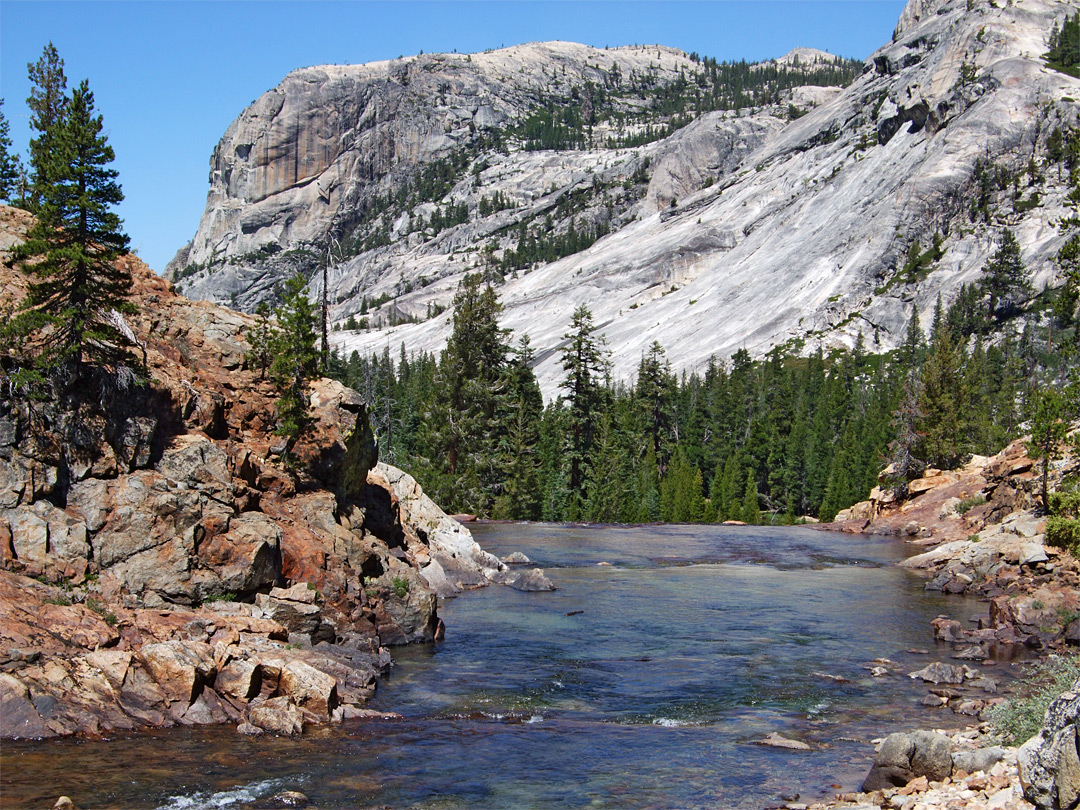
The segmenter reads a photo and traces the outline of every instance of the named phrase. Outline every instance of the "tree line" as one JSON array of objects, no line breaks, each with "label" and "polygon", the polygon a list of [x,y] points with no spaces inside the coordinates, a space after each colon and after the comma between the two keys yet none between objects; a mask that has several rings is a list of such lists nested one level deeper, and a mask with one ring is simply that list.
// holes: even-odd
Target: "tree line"
[{"label": "tree line", "polygon": [[1048,38],[1049,49],[1046,58],[1051,64],[1065,68],[1076,68],[1080,63],[1080,10],[1071,16],[1067,15],[1060,27],[1055,20]]}]

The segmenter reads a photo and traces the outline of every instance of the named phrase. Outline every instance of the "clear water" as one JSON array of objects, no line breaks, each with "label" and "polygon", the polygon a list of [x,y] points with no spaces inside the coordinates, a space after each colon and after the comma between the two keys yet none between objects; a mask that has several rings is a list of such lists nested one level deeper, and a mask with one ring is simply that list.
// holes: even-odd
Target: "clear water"
[{"label": "clear water", "polygon": [[[63,741],[3,745],[0,787],[4,807],[45,807],[64,793],[82,807],[172,808],[260,807],[260,800],[282,789],[301,790],[319,808],[386,806],[397,808],[760,808],[800,793],[803,802],[857,787],[870,766],[872,738],[901,728],[962,726],[958,717],[920,706],[926,688],[904,675],[932,660],[948,660],[951,648],[933,643],[929,621],[943,612],[962,620],[986,611],[976,602],[926,593],[923,580],[892,565],[907,552],[902,543],[794,528],[673,527],[626,528],[489,525],[473,530],[481,545],[499,555],[521,550],[544,568],[560,590],[528,595],[497,586],[447,601],[442,611],[448,630],[444,643],[396,650],[397,663],[371,707],[403,714],[403,720],[367,720],[316,731],[299,739],[241,738],[231,729],[185,729],[127,736],[105,742]],[[813,751],[787,751],[755,744],[771,731],[806,741]],[[898,662],[897,675],[874,679],[866,665],[877,657]],[[1008,668],[1000,665],[990,673],[1000,679]]]}]

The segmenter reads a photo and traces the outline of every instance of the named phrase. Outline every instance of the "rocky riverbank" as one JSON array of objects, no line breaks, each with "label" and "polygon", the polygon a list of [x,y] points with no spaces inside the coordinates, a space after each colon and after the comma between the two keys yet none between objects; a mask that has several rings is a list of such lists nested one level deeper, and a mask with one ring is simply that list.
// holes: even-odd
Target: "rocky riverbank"
[{"label": "rocky riverbank", "polygon": [[1080,760],[1077,725],[1080,714],[1080,680],[1048,705],[1041,731],[1018,748],[998,746],[993,730],[985,724],[958,732],[922,731],[893,733],[879,742],[874,764],[859,792],[839,795],[833,801],[810,804],[787,803],[788,810],[819,810],[889,808],[901,810],[929,810],[933,808],[975,808],[985,810],[1072,810],[1080,804]]},{"label": "rocky riverbank", "polygon": [[[93,379],[94,396],[83,390],[64,403],[9,395],[0,402],[0,738],[36,738],[177,725],[235,723],[244,733],[299,733],[306,724],[334,722],[363,712],[393,645],[436,640],[442,633],[437,598],[494,582],[532,590],[552,587],[540,571],[511,568],[480,549],[465,528],[445,515],[406,473],[377,462],[377,449],[360,395],[328,379],[316,381],[309,390],[313,428],[291,451],[274,435],[273,387],[245,363],[247,316],[179,296],[136,257],[126,257],[138,313],[128,322],[150,376],[144,383],[120,374]],[[21,299],[27,280],[7,267],[5,251],[22,238],[30,218],[22,211],[0,207],[0,291],[5,302]]]},{"label": "rocky riverbank", "polygon": [[[888,489],[876,488],[869,499],[838,514],[834,527],[849,533],[905,535],[913,546],[926,549],[904,561],[903,566],[927,575],[927,590],[978,595],[989,602],[988,614],[971,630],[962,621],[935,621],[935,637],[943,642],[969,642],[985,653],[994,645],[1019,644],[1041,651],[1080,643],[1080,563],[1068,552],[1045,544],[1045,519],[1038,500],[1039,479],[1035,464],[1026,454],[1024,441],[1014,442],[993,457],[975,457],[960,470],[948,472],[929,470],[909,485],[911,497],[899,504]],[[1080,459],[1069,455],[1053,464],[1051,485],[1080,469]]]},{"label": "rocky riverbank", "polygon": [[[958,618],[940,616],[931,623],[935,640],[952,661],[936,661],[909,675],[927,683],[926,705],[951,708],[957,715],[977,718],[1004,699],[985,667],[1019,649],[1075,655],[1080,638],[1080,565],[1069,552],[1045,545],[1045,519],[1038,506],[1038,470],[1019,440],[992,457],[976,457],[956,472],[930,470],[909,485],[910,497],[901,503],[885,488],[874,489],[869,499],[839,514],[834,527],[849,533],[905,535],[913,545],[926,549],[901,564],[927,576],[927,590],[977,595],[989,604],[986,616]],[[840,795],[834,801],[809,805],[814,810],[837,808],[984,808],[1070,810],[1080,802],[1080,762],[1077,751],[1076,719],[1080,709],[1079,682],[1051,705],[1043,732],[1018,749],[998,747],[991,728],[983,723],[946,736],[939,733],[892,734],[880,743],[874,767],[860,793]],[[1051,469],[1052,484],[1080,470],[1080,460],[1069,454]]]}]

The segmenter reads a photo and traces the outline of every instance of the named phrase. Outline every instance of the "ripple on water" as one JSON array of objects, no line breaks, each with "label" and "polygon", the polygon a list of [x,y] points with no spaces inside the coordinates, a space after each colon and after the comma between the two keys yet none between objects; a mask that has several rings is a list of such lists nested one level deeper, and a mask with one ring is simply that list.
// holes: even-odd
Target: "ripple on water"
[{"label": "ripple on water", "polygon": [[174,795],[158,806],[155,810],[213,810],[244,806],[270,796],[296,784],[296,780],[269,779],[231,789],[213,792],[198,791],[187,795]]}]

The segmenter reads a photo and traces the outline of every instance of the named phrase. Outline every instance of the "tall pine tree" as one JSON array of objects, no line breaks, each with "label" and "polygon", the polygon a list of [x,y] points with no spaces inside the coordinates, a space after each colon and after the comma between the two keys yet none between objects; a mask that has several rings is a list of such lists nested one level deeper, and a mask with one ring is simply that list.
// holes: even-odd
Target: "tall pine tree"
[{"label": "tall pine tree", "polygon": [[280,393],[275,408],[278,425],[276,432],[287,440],[285,457],[288,458],[293,443],[302,438],[311,425],[308,409],[307,387],[309,382],[318,375],[320,358],[316,346],[317,313],[305,290],[305,280],[300,274],[287,281],[281,305],[275,311],[277,327],[270,340],[273,355],[270,367],[270,375]]},{"label": "tall pine tree", "polygon": [[1031,295],[1033,291],[1025,268],[1022,261],[1019,242],[1011,229],[1005,228],[1000,238],[998,248],[984,269],[984,275],[980,283],[987,300],[987,315],[990,320],[1001,319],[1016,313],[1024,300]]},{"label": "tall pine tree", "polygon": [[21,162],[17,153],[12,153],[12,142],[10,136],[10,125],[3,113],[3,106],[4,100],[0,97],[0,200],[14,203],[20,201],[23,195],[21,187],[22,173]]},{"label": "tall pine tree", "polygon": [[119,216],[111,209],[124,199],[115,170],[109,166],[115,156],[103,133],[102,117],[94,112],[94,96],[84,80],[73,94],[60,120],[46,134],[50,152],[38,155],[38,179],[49,178],[36,186],[39,196],[36,222],[15,252],[19,265],[39,279],[30,285],[24,312],[28,324],[36,328],[43,342],[46,365],[65,365],[133,363],[123,325],[118,322],[118,313],[134,313],[134,305],[127,301],[132,282],[130,273],[116,262],[129,246]]},{"label": "tall pine tree", "polygon": [[506,384],[504,377],[508,347],[505,341],[506,332],[497,324],[501,309],[495,290],[476,273],[464,276],[454,299],[453,330],[438,367],[433,398],[425,426],[425,456],[428,461],[425,484],[437,500],[452,509],[487,514],[501,486],[498,445],[500,440],[497,412]]},{"label": "tall pine tree", "polygon": [[590,463],[596,432],[604,397],[603,381],[607,365],[602,339],[596,335],[591,311],[583,304],[575,310],[571,323],[571,331],[563,336],[567,342],[562,351],[562,366],[566,374],[561,384],[568,402],[570,434],[568,438],[567,456],[569,463],[569,484],[570,497],[579,501],[584,497],[585,472]]},{"label": "tall pine tree", "polygon": [[934,336],[933,344],[920,376],[918,407],[919,417],[918,426],[919,440],[916,452],[919,458],[936,467],[951,470],[966,452],[966,433],[964,429],[964,394],[961,375],[962,349],[954,344],[949,328],[941,328]]},{"label": "tall pine tree", "polygon": [[533,354],[527,335],[522,335],[505,374],[505,395],[501,398],[498,421],[500,464],[504,478],[501,493],[494,499],[493,514],[496,518],[527,520],[539,520],[541,515],[540,461],[538,454],[540,423],[543,410],[542,394],[532,370]]}]

